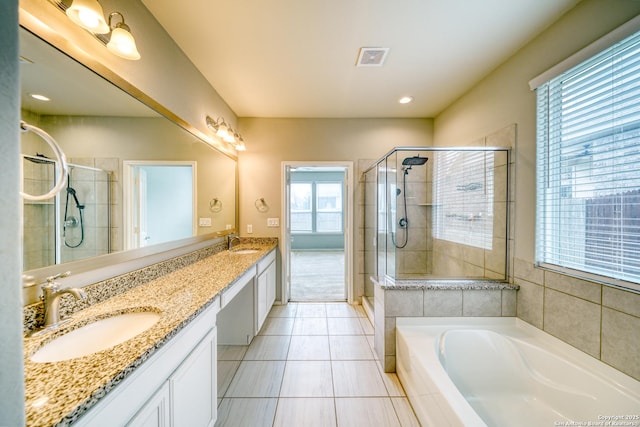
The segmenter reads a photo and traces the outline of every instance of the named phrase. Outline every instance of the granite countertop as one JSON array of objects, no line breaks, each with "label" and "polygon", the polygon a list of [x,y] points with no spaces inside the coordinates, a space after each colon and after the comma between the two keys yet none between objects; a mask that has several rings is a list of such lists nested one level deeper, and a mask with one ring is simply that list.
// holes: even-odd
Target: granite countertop
[{"label": "granite countertop", "polygon": [[385,290],[399,290],[422,289],[435,290],[458,289],[463,289],[468,290],[472,289],[481,290],[518,290],[519,286],[502,281],[483,279],[393,279],[387,276],[372,276],[371,280],[380,287]]},{"label": "granite countertop", "polygon": [[[24,340],[25,402],[27,426],[47,426],[72,422],[94,405],[110,390],[118,384],[174,336],[201,312],[215,302],[217,297],[275,247],[276,243],[262,244],[240,244],[237,248],[248,247],[259,249],[257,253],[239,254],[225,250],[97,304],[75,313],[71,322],[62,326],[60,330]],[[115,314],[139,311],[155,311],[161,314],[160,319],[149,329],[129,340],[108,349],[75,359],[51,363],[34,363],[29,359],[39,348],[56,337],[84,325]]]}]

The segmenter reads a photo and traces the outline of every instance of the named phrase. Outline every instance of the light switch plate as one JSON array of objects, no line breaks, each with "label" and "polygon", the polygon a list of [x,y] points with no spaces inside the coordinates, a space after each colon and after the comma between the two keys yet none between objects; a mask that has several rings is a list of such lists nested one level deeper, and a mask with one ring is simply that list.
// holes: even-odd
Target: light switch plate
[{"label": "light switch plate", "polygon": [[267,221],[267,226],[270,227],[279,227],[279,218],[268,218]]},{"label": "light switch plate", "polygon": [[203,218],[199,218],[199,226],[204,227],[211,227],[212,225],[212,221],[210,217],[201,217]]}]

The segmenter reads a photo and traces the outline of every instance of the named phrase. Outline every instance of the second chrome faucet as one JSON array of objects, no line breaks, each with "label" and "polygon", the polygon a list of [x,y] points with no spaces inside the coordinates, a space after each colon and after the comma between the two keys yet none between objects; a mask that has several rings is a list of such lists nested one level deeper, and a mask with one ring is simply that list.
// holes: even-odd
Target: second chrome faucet
[{"label": "second chrome faucet", "polygon": [[42,298],[44,305],[44,329],[47,330],[56,328],[61,324],[59,312],[59,300],[61,296],[68,293],[72,295],[77,299],[84,301],[87,301],[87,296],[84,290],[77,288],[61,288],[59,283],[55,282],[59,278],[67,277],[71,272],[65,272],[47,278],[47,283],[42,286]]},{"label": "second chrome faucet", "polygon": [[241,240],[237,235],[233,234],[229,234],[227,237],[228,250],[232,250],[235,242],[239,244],[241,241]]}]

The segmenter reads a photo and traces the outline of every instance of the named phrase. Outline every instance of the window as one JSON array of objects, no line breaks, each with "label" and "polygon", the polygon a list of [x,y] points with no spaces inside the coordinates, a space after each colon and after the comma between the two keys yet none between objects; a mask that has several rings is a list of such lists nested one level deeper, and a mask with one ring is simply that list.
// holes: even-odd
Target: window
[{"label": "window", "polygon": [[460,152],[441,152],[436,155],[433,187],[434,191],[434,201],[437,207],[434,218],[434,238],[489,250],[492,249],[493,231],[494,183],[494,152],[462,151]]},{"label": "window", "polygon": [[307,233],[343,233],[343,187],[342,182],[313,181],[311,182],[295,182],[291,184],[291,231]]},{"label": "window", "polygon": [[312,183],[309,182],[291,183],[291,231],[312,231]]},{"label": "window", "polygon": [[317,197],[317,206],[316,229],[319,232],[342,232],[342,184],[338,182],[333,183],[321,182],[316,183]]},{"label": "window", "polygon": [[540,265],[572,274],[628,287],[640,288],[620,281],[640,283],[640,33],[636,33],[578,65],[536,87],[537,105],[537,190],[536,257]]}]

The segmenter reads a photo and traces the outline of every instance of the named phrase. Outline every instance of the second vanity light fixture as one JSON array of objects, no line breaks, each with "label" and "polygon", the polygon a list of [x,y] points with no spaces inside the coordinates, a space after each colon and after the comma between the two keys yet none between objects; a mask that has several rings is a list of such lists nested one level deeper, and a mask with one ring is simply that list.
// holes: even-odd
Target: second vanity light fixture
[{"label": "second vanity light fixture", "polygon": [[245,151],[246,147],[244,141],[242,137],[238,132],[233,130],[225,121],[224,118],[220,117],[216,120],[212,119],[210,116],[206,116],[206,124],[208,128],[215,132],[215,136],[223,141],[228,143],[232,145],[237,151]]},{"label": "second vanity light fixture", "polygon": [[[108,50],[114,54],[123,58],[131,60],[137,60],[141,57],[132,34],[130,28],[125,22],[124,16],[119,12],[113,12],[109,14],[107,22],[104,17],[104,12],[97,0],[73,0],[72,4],[64,11],[71,21],[95,35],[100,40],[106,44]],[[110,37],[100,36],[110,33]],[[57,4],[61,4],[58,0]]]}]

